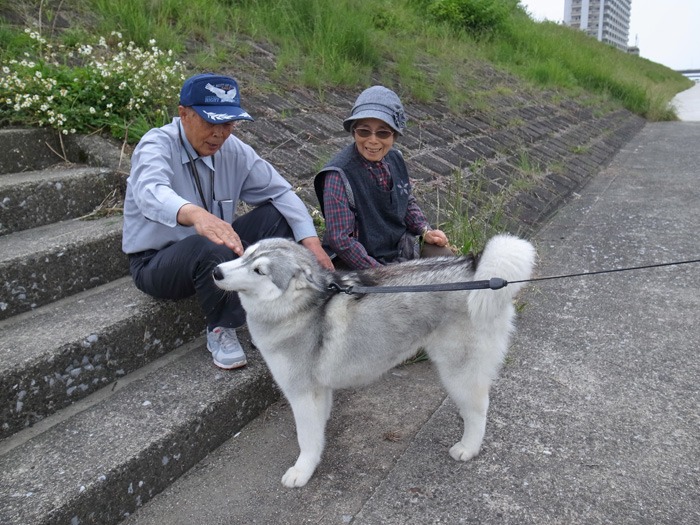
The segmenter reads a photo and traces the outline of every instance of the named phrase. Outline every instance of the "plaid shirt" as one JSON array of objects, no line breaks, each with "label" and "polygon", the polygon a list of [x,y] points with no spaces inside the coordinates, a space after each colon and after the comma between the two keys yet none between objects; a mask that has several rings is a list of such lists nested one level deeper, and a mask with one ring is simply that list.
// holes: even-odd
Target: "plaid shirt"
[{"label": "plaid shirt", "polygon": [[[350,206],[343,182],[339,173],[331,171],[326,174],[323,193],[326,228],[324,240],[343,262],[354,269],[362,269],[380,266],[380,263],[370,256],[364,247],[358,240],[358,226]],[[410,194],[404,222],[409,232],[416,235],[422,234],[429,225],[414,196]],[[392,189],[392,179],[387,164],[383,161],[373,162],[362,159],[363,164],[371,177],[380,189],[387,191]]]}]

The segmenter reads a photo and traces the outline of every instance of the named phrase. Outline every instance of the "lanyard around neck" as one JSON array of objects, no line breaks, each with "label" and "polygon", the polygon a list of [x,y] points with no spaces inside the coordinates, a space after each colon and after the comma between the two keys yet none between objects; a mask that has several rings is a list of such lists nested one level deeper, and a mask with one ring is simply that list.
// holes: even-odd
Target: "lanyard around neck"
[{"label": "lanyard around neck", "polygon": [[[180,141],[189,160],[190,172],[193,178],[201,200],[203,208],[208,212],[209,211],[206,199],[205,199],[198,170],[196,166],[195,162],[183,140],[181,127],[178,125]],[[211,196],[211,202],[215,201],[214,190],[214,170],[210,170]],[[212,157],[212,165],[214,162],[214,157]]]}]

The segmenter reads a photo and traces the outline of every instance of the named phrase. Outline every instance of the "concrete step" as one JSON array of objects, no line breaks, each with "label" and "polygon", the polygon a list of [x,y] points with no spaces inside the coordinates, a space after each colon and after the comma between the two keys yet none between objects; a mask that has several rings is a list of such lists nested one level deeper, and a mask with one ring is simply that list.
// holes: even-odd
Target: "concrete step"
[{"label": "concrete step", "polygon": [[64,161],[60,134],[57,131],[49,128],[32,128],[28,129],[16,128],[5,128],[0,130],[0,142],[3,146],[0,155],[0,174],[13,173],[31,170],[41,170]]},{"label": "concrete step", "polygon": [[90,394],[201,335],[205,324],[195,299],[180,301],[157,301],[138,291],[129,277],[125,277],[0,322],[0,439],[34,424],[60,409]]},{"label": "concrete step", "polygon": [[248,335],[241,332],[241,340],[250,361],[245,368],[234,371],[220,371],[213,364],[202,337],[117,382],[40,424],[46,428],[28,430],[0,443],[0,523],[31,525],[53,524],[108,525],[118,523],[170,484],[217,447],[235,434],[279,397],[263,361],[251,345]]},{"label": "concrete step", "polygon": [[0,321],[68,296],[112,281],[128,274],[128,259],[121,249],[122,216],[114,216],[91,220],[70,220],[21,231],[0,237],[0,273],[2,280],[0,291]]},{"label": "concrete step", "polygon": [[118,178],[112,169],[89,167],[69,167],[61,166],[42,170],[0,175],[0,235],[28,229],[85,215],[91,212],[113,193],[118,186]]},{"label": "concrete step", "polygon": [[[138,291],[128,276],[128,260],[121,250],[122,216],[77,221],[123,189],[124,173],[120,158],[107,163],[109,169],[55,163],[64,144],[48,143],[56,136],[27,129],[0,134],[13,150],[0,161],[0,409],[0,523],[24,525],[65,523],[106,525],[120,522],[257,416],[279,396],[264,365],[245,332],[240,334],[250,364],[241,371],[225,372],[214,367],[203,336],[204,322],[197,300],[157,301]],[[65,141],[69,158],[95,157],[77,142]],[[37,150],[35,155],[20,146],[28,144]]]}]

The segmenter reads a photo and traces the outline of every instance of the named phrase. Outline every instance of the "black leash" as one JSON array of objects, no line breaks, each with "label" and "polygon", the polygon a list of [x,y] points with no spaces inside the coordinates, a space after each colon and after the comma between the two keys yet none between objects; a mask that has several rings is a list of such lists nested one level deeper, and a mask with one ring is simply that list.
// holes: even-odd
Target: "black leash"
[{"label": "black leash", "polygon": [[682,261],[613,269],[543,277],[509,282],[500,278],[493,278],[486,280],[439,284],[396,286],[378,286],[374,287],[360,286],[342,286],[334,282],[328,286],[329,290],[349,294],[384,293],[416,292],[469,290],[486,289],[497,290],[505,287],[509,284],[525,283],[550,280],[628,271],[682,265],[687,264],[700,263],[700,259]]},{"label": "black leash", "polygon": [[347,294],[386,293],[413,292],[438,291],[452,291],[465,290],[488,289],[496,290],[505,287],[508,283],[506,280],[498,278],[492,278],[487,280],[438,284],[422,285],[390,286],[348,286],[344,287],[334,282],[329,285],[329,289],[336,292],[343,292]]},{"label": "black leash", "polygon": [[519,283],[532,282],[581,276],[594,275],[619,272],[646,269],[682,265],[687,264],[700,263],[700,259],[696,259],[694,260],[690,260],[667,263],[663,263],[639,266],[596,271],[554,276],[542,277],[519,281],[512,281],[511,284]]}]

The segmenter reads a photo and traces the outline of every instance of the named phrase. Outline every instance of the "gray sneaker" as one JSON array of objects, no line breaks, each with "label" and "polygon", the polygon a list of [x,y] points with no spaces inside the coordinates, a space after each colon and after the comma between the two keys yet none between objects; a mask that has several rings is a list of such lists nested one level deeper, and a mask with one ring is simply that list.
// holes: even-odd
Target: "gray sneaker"
[{"label": "gray sneaker", "polygon": [[229,328],[217,327],[207,332],[207,348],[212,353],[214,364],[220,368],[225,369],[232,369],[244,366],[247,362],[245,354],[239,342],[234,328]]}]

